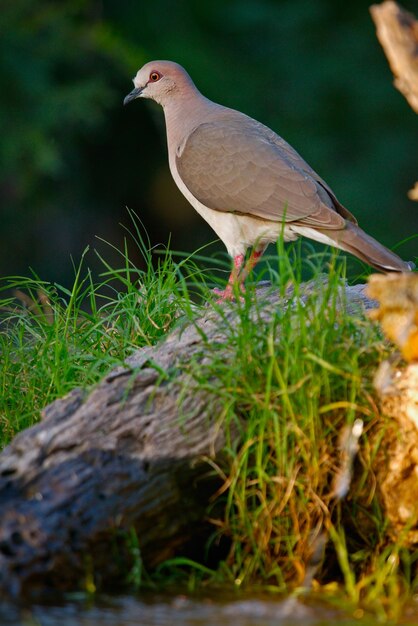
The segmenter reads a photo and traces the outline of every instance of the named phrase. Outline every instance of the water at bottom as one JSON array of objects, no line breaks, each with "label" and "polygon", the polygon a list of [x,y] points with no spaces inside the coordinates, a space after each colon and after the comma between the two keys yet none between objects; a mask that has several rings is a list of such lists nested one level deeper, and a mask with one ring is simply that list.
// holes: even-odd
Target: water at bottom
[{"label": "water at bottom", "polygon": [[[75,600],[52,604],[36,604],[25,607],[6,605],[0,606],[0,626],[251,626],[333,626],[338,622],[339,626],[372,626],[380,622],[375,617],[363,615],[358,611],[351,615],[337,608],[332,608],[329,604],[291,597],[279,600],[263,597],[254,598],[241,596],[233,599],[220,599],[214,594],[209,597],[198,598],[181,595],[170,596],[147,594],[142,596],[103,596],[95,601]],[[418,606],[411,606],[398,624],[407,625],[418,624]]]}]

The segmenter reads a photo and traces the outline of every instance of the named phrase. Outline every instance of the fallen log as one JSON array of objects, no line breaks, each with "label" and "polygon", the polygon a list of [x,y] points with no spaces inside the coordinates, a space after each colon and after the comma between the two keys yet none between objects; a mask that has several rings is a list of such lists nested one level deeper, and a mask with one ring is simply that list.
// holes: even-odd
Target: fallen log
[{"label": "fallen log", "polygon": [[131,367],[114,370],[90,393],[78,389],[47,407],[39,424],[21,433],[0,456],[0,590],[16,598],[28,590],[49,586],[58,589],[75,588],[85,577],[87,555],[105,582],[121,576],[111,552],[119,531],[135,528],[143,559],[151,565],[171,555],[176,547],[188,540],[193,533],[192,525],[202,518],[209,495],[214,491],[213,476],[207,476],[208,467],[202,459],[207,455],[215,456],[222,446],[222,433],[216,429],[216,409],[209,393],[189,391],[183,398],[185,376],[178,371],[182,360],[198,350],[199,336],[195,328],[191,327],[182,332],[177,331],[155,349],[144,348],[131,358]]},{"label": "fallen log", "polygon": [[[152,566],[171,555],[197,532],[210,497],[219,486],[219,482],[205,461],[207,457],[216,459],[224,445],[224,435],[218,417],[221,412],[218,397],[207,391],[196,390],[188,376],[187,364],[193,359],[202,361],[205,357],[204,343],[220,341],[227,325],[234,322],[237,312],[232,306],[223,316],[211,309],[193,324],[189,321],[184,322],[156,347],[144,347],[129,358],[126,367],[114,370],[90,393],[77,388],[66,397],[56,401],[44,410],[42,422],[18,435],[0,456],[0,592],[16,597],[38,588],[73,589],[86,577],[86,557],[94,564],[94,570],[106,583],[121,577],[116,560],[109,553],[122,531],[135,530],[142,558],[146,566]],[[268,321],[276,307],[286,305],[286,298],[266,287],[258,287],[257,298],[263,300],[262,317]],[[363,286],[347,287],[347,297],[352,306],[370,303],[363,293]],[[315,287],[308,283],[305,287],[306,294]]]},{"label": "fallen log", "polygon": [[[177,327],[159,345],[140,349],[128,359],[126,365],[111,372],[91,392],[78,389],[47,407],[40,423],[20,434],[0,455],[0,594],[15,598],[47,588],[66,590],[79,588],[93,570],[95,583],[107,586],[126,577],[129,554],[126,544],[131,530],[135,533],[144,567],[153,567],[199,535],[210,498],[219,487],[220,481],[207,460],[219,461],[226,439],[221,420],[222,406],[219,395],[195,386],[188,369],[191,360],[202,364],[206,358],[205,344],[219,342],[224,348],[228,325],[238,322],[237,308],[232,306],[220,312],[208,307],[206,314],[192,322],[180,319]],[[282,295],[265,285],[257,288],[258,323],[269,322],[276,308],[288,305],[289,293]],[[371,308],[375,305],[364,293],[364,285],[345,287],[342,300],[348,309]],[[316,283],[308,283],[301,287],[301,298],[316,289]],[[222,355],[225,360],[231,359],[232,353],[227,350]]]}]

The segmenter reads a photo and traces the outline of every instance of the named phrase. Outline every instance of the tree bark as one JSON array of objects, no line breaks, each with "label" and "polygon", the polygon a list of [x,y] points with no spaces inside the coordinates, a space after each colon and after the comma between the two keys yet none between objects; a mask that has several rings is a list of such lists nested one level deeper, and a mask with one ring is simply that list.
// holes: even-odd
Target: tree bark
[{"label": "tree bark", "polygon": [[[192,326],[173,333],[158,347],[139,350],[130,360],[130,367],[114,370],[90,393],[78,389],[47,407],[40,423],[18,435],[0,456],[0,590],[15,597],[45,586],[61,589],[78,587],[85,576],[87,554],[104,581],[120,578],[120,573],[109,550],[121,541],[121,531],[136,530],[143,560],[152,566],[172,554],[176,547],[190,538],[194,526],[202,517],[209,497],[215,488],[213,476],[208,474],[208,465],[203,461],[206,455],[215,456],[223,446],[223,435],[216,425],[217,405],[210,393],[194,390],[182,369],[182,362],[198,352],[201,338],[197,329]],[[200,328],[216,332],[215,324],[207,318],[200,320]]]},{"label": "tree bark", "polygon": [[[66,397],[56,401],[45,409],[40,423],[18,435],[0,456],[0,593],[14,598],[48,587],[65,590],[78,588],[93,569],[97,583],[108,586],[126,575],[130,532],[134,529],[145,568],[153,567],[200,533],[208,502],[220,484],[207,459],[219,460],[226,436],[219,418],[222,412],[219,398],[209,390],[197,389],[188,373],[190,360],[204,362],[206,342],[218,342],[227,336],[227,326],[236,323],[236,307],[232,306],[220,314],[212,309],[193,323],[179,319],[178,327],[158,345],[139,350],[127,360],[127,365],[111,372],[91,391],[76,389]],[[268,321],[276,307],[284,307],[289,299],[266,287],[257,288],[258,308],[264,320]],[[346,288],[344,299],[354,312],[360,307],[372,308],[373,302],[365,296],[363,284]],[[307,283],[303,292],[308,293],[315,289],[315,284]],[[224,360],[232,359],[232,352],[225,349]]]},{"label": "tree bark", "polygon": [[[377,36],[384,50],[395,78],[394,85],[404,96],[414,111],[418,114],[418,22],[413,15],[405,10],[392,0],[386,0],[382,4],[370,6],[370,13],[376,26]],[[413,201],[418,201],[418,181],[408,193],[408,197]]]},{"label": "tree bark", "polygon": [[[150,567],[171,555],[197,532],[210,497],[219,485],[205,458],[216,459],[224,445],[224,434],[218,418],[221,412],[219,401],[210,391],[196,390],[188,376],[187,364],[193,359],[201,361],[205,358],[205,342],[218,342],[226,331],[219,315],[213,309],[193,324],[182,322],[159,346],[142,348],[128,359],[127,367],[113,370],[91,393],[78,389],[47,407],[39,424],[19,434],[0,456],[0,592],[16,597],[47,585],[61,590],[77,587],[86,575],[86,554],[105,583],[121,577],[114,558],[110,558],[109,550],[113,543],[120,550],[122,533],[135,529],[143,561]],[[257,296],[263,303],[262,315],[267,321],[277,306],[285,306],[285,299],[265,287],[259,287]],[[368,301],[361,286],[346,288],[353,307]],[[233,307],[225,310],[228,322],[233,324],[236,313]],[[315,287],[307,283],[306,292]]]},{"label": "tree bark", "polygon": [[401,537],[406,545],[418,545],[418,274],[407,273],[400,275],[372,275],[366,292],[379,303],[379,308],[372,311],[370,316],[379,322],[386,336],[398,346],[404,361],[393,355],[392,361],[382,361],[375,375],[375,386],[379,396],[381,412],[388,418],[387,427],[376,434],[381,439],[374,465],[378,488],[388,522],[388,532],[391,538],[396,541]]},{"label": "tree bark", "polygon": [[392,0],[387,0],[379,5],[374,5],[370,7],[371,16],[375,23],[377,31],[377,36],[384,50],[395,78],[394,83],[395,87],[403,94],[414,111],[418,114],[418,58],[417,54],[418,42],[418,22],[413,15],[405,10]]}]

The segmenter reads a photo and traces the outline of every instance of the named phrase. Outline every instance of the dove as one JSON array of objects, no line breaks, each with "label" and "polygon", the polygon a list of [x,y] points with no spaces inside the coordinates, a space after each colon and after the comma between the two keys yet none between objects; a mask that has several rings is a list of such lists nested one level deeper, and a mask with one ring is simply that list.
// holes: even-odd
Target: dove
[{"label": "dove", "polygon": [[282,233],[284,241],[292,241],[301,236],[347,251],[378,270],[385,272],[404,272],[412,270],[412,265],[403,260],[361,229],[352,213],[342,205],[330,187],[285,140],[268,127],[243,113],[216,103],[201,94],[184,68],[172,61],[152,61],[142,66],[133,80],[134,88],[124,99],[125,105],[137,98],[150,98],[162,106],[165,118],[170,171],[177,186],[197,212],[205,219],[222,241],[233,261],[231,274],[224,290],[216,290],[221,300],[233,299],[237,286],[244,291],[244,281],[270,243],[275,242]]}]

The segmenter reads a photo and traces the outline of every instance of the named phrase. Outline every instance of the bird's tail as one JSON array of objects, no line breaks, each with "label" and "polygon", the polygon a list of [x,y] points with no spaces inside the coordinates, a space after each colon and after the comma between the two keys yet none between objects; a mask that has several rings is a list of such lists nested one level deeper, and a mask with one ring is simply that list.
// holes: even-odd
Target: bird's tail
[{"label": "bird's tail", "polygon": [[326,235],[335,242],[336,246],[356,256],[378,270],[385,272],[406,272],[411,271],[415,267],[414,263],[404,261],[398,256],[365,232],[359,226],[347,220],[345,230],[335,231],[327,230]]}]

